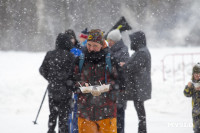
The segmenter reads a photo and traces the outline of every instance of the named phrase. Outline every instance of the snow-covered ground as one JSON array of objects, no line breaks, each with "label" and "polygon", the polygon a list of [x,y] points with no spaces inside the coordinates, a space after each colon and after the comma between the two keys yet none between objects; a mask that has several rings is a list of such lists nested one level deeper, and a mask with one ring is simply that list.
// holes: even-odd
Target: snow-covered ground
[{"label": "snow-covered ground", "polygon": [[[33,121],[34,121],[43,96],[46,89],[47,83],[39,73],[38,69],[40,66],[45,55],[45,53],[38,53],[18,52],[10,51],[6,52],[0,51],[0,118],[1,132],[8,133],[45,133],[47,130],[47,123],[49,111],[48,108],[48,101],[46,96],[44,104],[38,119],[38,125],[33,125]],[[166,81],[163,81],[162,67],[162,63],[161,61],[165,55],[176,53],[200,53],[200,47],[197,48],[151,48],[150,51],[152,55],[152,80],[153,84],[152,99],[145,102],[147,118],[147,123],[148,133],[192,133],[191,103],[191,99],[184,97],[183,92],[184,86],[190,79],[192,65],[190,65],[191,57],[187,56],[181,57],[175,57],[174,61],[168,56],[165,61],[166,66],[165,71]],[[126,111],[126,118],[125,129],[126,133],[137,133],[137,116],[133,106],[133,102],[129,101]],[[185,81],[183,79],[182,67],[181,62],[184,57]],[[200,61],[200,55],[198,56],[194,56],[193,62]],[[174,73],[170,66],[176,69]]]}]

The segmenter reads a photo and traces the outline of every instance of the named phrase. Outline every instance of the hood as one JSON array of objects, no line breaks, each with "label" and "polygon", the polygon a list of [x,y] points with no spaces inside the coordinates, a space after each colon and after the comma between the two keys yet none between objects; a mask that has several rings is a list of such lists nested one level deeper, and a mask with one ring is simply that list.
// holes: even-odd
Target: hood
[{"label": "hood", "polygon": [[78,43],[78,41],[76,37],[75,32],[71,29],[69,29],[64,32],[68,35],[69,35],[70,39],[75,39],[75,44],[73,45],[77,45]]},{"label": "hood", "polygon": [[56,49],[59,49],[71,51],[69,50],[73,48],[73,45],[70,39],[69,35],[68,35],[64,33],[60,33],[57,37],[56,42]]},{"label": "hood", "polygon": [[135,32],[129,35],[131,43],[131,49],[136,51],[140,49],[141,48],[146,47],[146,40],[145,33],[141,31],[137,31],[139,32]]}]

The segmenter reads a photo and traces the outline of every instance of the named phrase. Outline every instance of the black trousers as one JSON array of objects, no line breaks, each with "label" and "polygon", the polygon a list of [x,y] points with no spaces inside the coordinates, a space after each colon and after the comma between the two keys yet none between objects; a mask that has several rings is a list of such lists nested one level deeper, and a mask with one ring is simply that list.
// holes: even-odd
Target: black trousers
[{"label": "black trousers", "polygon": [[117,104],[117,133],[124,133],[124,124],[125,124],[124,120],[125,114],[125,110],[126,102],[119,104]]},{"label": "black trousers", "polygon": [[139,121],[138,129],[138,133],[147,133],[146,124],[146,115],[144,106],[144,102],[142,101],[134,101],[134,105],[136,110]]},{"label": "black trousers", "polygon": [[57,123],[57,119],[59,119],[58,125],[59,133],[68,133],[69,131],[68,123],[68,119],[70,112],[71,108],[70,107],[71,102],[71,98],[61,99],[60,100],[52,98],[53,97],[49,96],[49,107],[50,113],[49,117],[48,126],[49,128],[47,133],[55,133],[55,128]]}]

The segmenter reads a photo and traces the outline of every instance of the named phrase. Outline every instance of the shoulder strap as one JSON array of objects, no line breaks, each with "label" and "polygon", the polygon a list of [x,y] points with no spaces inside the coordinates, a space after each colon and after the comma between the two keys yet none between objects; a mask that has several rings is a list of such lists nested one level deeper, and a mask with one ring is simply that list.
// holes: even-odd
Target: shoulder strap
[{"label": "shoulder strap", "polygon": [[110,53],[107,53],[106,58],[106,70],[108,67],[110,73],[111,71],[112,73],[112,69],[111,60]]},{"label": "shoulder strap", "polygon": [[79,56],[79,72],[81,73],[84,62],[85,57],[84,53],[80,53],[82,54]]},{"label": "shoulder strap", "polygon": [[106,65],[105,78],[105,84],[107,84],[107,75],[106,72],[108,68],[109,72],[112,72],[112,68],[111,61],[110,53],[109,52],[106,56]]}]

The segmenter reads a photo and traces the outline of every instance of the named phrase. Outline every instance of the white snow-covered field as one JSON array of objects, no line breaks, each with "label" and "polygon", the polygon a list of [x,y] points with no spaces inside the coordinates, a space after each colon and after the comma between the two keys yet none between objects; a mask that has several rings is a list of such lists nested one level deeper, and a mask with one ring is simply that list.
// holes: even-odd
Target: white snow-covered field
[{"label": "white snow-covered field", "polygon": [[[48,108],[48,101],[46,96],[44,104],[38,119],[38,125],[33,125],[33,121],[34,121],[43,96],[46,89],[47,83],[39,73],[38,69],[40,66],[45,55],[45,53],[16,52],[12,51],[5,52],[0,51],[0,123],[1,127],[0,132],[7,133],[43,133],[47,132],[47,124],[49,111]],[[185,85],[190,79],[192,66],[190,63],[192,59],[189,55],[182,57],[176,57],[173,60],[171,57],[167,57],[165,61],[166,66],[165,71],[166,81],[163,81],[162,66],[161,61],[165,55],[176,53],[200,53],[200,47],[192,48],[189,47],[185,48],[176,47],[178,48],[151,48],[150,51],[152,55],[152,80],[153,84],[152,95],[152,99],[145,102],[147,118],[147,125],[148,133],[192,133],[191,100],[192,99],[184,97],[183,90]],[[126,111],[125,129],[126,133],[137,133],[137,116],[133,106],[133,102],[129,101]],[[200,55],[194,55],[193,62],[200,62]],[[183,75],[182,58],[184,58],[185,82],[183,79]],[[170,68],[175,68],[175,72],[174,70]]]}]

